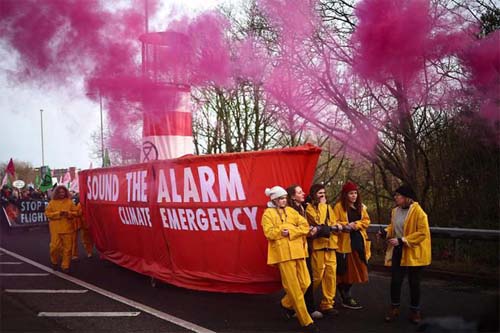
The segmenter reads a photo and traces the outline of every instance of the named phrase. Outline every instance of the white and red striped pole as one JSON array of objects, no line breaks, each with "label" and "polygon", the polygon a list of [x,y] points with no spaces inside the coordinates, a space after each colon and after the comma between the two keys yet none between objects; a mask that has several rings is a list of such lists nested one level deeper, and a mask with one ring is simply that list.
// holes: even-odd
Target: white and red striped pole
[{"label": "white and red striped pole", "polygon": [[169,86],[161,85],[154,89],[160,89],[159,94],[165,93],[166,98],[164,103],[158,102],[159,99],[152,103],[144,103],[144,108],[151,108],[144,111],[143,133],[141,155],[141,162],[146,162],[161,159],[170,159],[179,157],[188,154],[193,154],[194,150],[194,146],[192,132],[192,116],[190,108],[190,86]]}]

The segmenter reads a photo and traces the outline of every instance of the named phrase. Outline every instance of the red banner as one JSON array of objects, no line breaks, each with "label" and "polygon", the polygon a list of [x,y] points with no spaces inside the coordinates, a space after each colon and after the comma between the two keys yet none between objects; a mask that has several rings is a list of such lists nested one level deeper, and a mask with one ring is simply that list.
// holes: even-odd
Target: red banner
[{"label": "red banner", "polygon": [[265,188],[279,185],[286,187],[294,183],[308,189],[313,177],[320,151],[317,147],[307,145],[302,147],[254,152],[198,156],[187,156],[180,158],[113,168],[85,170],[79,173],[81,199],[97,248],[105,258],[119,265],[172,284],[192,289],[225,292],[266,293],[275,291],[280,288],[279,272],[266,264],[267,244],[260,223],[268,198],[264,195]]}]

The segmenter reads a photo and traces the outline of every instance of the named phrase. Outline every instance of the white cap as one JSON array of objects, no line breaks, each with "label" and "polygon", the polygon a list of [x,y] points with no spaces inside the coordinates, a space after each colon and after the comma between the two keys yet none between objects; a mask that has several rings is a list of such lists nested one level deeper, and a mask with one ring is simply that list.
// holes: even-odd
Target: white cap
[{"label": "white cap", "polygon": [[273,200],[279,198],[283,196],[287,196],[287,193],[285,189],[279,186],[275,186],[271,188],[272,189],[266,188],[265,192],[266,196],[269,196],[271,200]]}]

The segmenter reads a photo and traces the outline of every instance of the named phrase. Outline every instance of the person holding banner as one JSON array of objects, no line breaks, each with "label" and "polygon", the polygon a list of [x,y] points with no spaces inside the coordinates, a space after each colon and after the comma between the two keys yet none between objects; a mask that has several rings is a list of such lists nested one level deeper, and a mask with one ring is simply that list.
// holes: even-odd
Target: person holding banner
[{"label": "person holding banner", "polygon": [[81,204],[79,199],[79,195],[77,192],[74,197],[77,212],[77,216],[75,219],[75,225],[77,229],[75,231],[73,241],[74,239],[72,254],[72,258],[78,258],[78,234],[80,231],[81,239],[87,254],[87,258],[91,258],[93,255],[93,242],[90,234],[89,227],[86,221],[82,211]]},{"label": "person holding banner", "polygon": [[295,311],[300,325],[310,332],[318,332],[319,329],[313,321],[307,310],[304,299],[304,293],[311,282],[305,259],[308,255],[306,237],[310,232],[309,226],[305,218],[292,208],[287,206],[287,194],[286,190],[279,186],[275,186],[270,189],[266,188],[265,193],[270,199],[267,205],[268,207],[264,212],[262,218],[262,225],[264,234],[268,241],[268,251],[267,264],[278,267],[280,273],[283,287],[286,293],[281,300],[281,305],[288,317],[291,317]]},{"label": "person holding banner", "polygon": [[318,237],[312,241],[311,261],[313,280],[313,290],[316,290],[321,284],[323,296],[319,308],[321,313],[325,315],[335,315],[339,313],[334,307],[334,302],[336,291],[336,271],[337,267],[336,256],[336,251],[338,247],[338,231],[342,230],[342,226],[336,222],[331,206],[326,201],[326,193],[325,186],[321,184],[312,184],[310,191],[311,202],[306,209],[306,216],[310,226],[319,228]]},{"label": "person holding banner", "polygon": [[368,239],[367,230],[370,223],[370,218],[367,212],[367,207],[362,203],[361,198],[358,192],[358,188],[355,183],[348,181],[343,185],[340,197],[333,210],[337,223],[342,224],[344,232],[339,235],[339,247],[337,253],[337,277],[338,289],[340,294],[343,307],[350,309],[361,309],[362,307],[351,295],[351,288],[354,283],[366,283],[368,280],[368,274],[367,263],[370,257],[370,245],[371,243]]},{"label": "person holding banner", "polygon": [[61,270],[67,274],[69,271],[72,251],[74,227],[74,219],[78,214],[76,210],[76,207],[70,197],[69,190],[64,186],[60,185],[55,188],[53,195],[53,199],[50,201],[45,210],[45,214],[49,221],[50,243],[50,258],[53,268],[56,269],[61,260]]},{"label": "person holding banner", "polygon": [[[302,188],[298,185],[293,184],[289,186],[286,190],[288,195],[288,205],[292,208],[296,210],[300,215],[306,218],[306,210],[307,204],[305,200],[305,193]],[[311,316],[313,320],[322,319],[323,315],[320,311],[316,310],[314,296],[313,286],[311,283],[305,292],[304,296],[307,309]],[[307,237],[308,245],[308,257],[306,258],[306,262],[310,277],[311,281],[313,280],[312,274],[311,257],[313,235],[316,235],[317,231],[317,227],[311,227],[311,231]]]},{"label": "person holding banner", "polygon": [[72,235],[72,253],[71,260],[74,261],[78,261],[79,257],[78,256],[78,234],[81,227],[80,210],[78,209],[79,199],[78,194],[72,191],[70,191],[70,195],[72,198],[73,202],[76,206],[77,216],[73,219],[74,227],[74,231]]}]

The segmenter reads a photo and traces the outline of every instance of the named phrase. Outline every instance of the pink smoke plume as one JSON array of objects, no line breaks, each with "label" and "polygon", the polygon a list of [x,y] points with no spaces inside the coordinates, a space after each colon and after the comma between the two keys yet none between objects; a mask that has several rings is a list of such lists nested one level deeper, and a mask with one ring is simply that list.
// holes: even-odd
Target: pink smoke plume
[{"label": "pink smoke plume", "polygon": [[194,18],[185,17],[170,24],[165,32],[154,33],[141,37],[142,41],[151,46],[156,46],[155,70],[172,83],[195,85],[204,85],[210,82],[220,85],[227,85],[230,75],[230,68],[229,45],[224,35],[229,23],[223,16],[210,10]]},{"label": "pink smoke plume", "polygon": [[[155,42],[155,34],[143,36],[145,44],[158,43],[163,44],[155,58],[155,70],[157,75],[141,74],[141,47],[139,39],[144,33],[144,0],[134,0],[127,6],[105,7],[105,2],[96,0],[46,0],[42,1],[28,0],[1,0],[0,5],[0,38],[13,48],[19,54],[19,68],[10,78],[21,82],[34,81],[55,86],[70,84],[76,78],[84,76],[89,97],[96,101],[102,98],[110,123],[111,137],[108,143],[112,148],[122,149],[136,144],[133,139],[137,124],[142,122],[143,100],[148,105],[147,112],[158,112],[177,101],[168,99],[170,95],[159,93],[158,82],[164,84],[179,83],[193,85],[212,83],[223,85],[229,83],[230,59],[224,33],[227,23],[223,17],[212,12],[205,13],[193,19],[185,19],[172,23],[165,32],[158,34],[162,40]],[[152,16],[158,7],[157,1],[148,0],[149,12]]]},{"label": "pink smoke plume", "polygon": [[[444,56],[452,54],[463,47],[471,39],[460,30],[449,30],[454,25],[444,17],[436,17],[436,13],[431,10],[430,0],[364,0],[358,4],[355,11],[359,21],[358,25],[352,39],[356,49],[354,69],[362,76],[380,82],[394,80],[404,84],[410,83],[424,67],[427,60],[439,59]],[[444,30],[439,26],[444,25]]]},{"label": "pink smoke plume", "polygon": [[[433,8],[436,4],[427,0],[361,0],[356,6],[357,26],[351,40],[341,39],[324,24],[316,11],[319,0],[257,0],[278,37],[276,49],[271,52],[253,36],[232,44],[227,39],[228,21],[220,14],[208,12],[193,18],[183,18],[171,23],[164,31],[144,35],[143,0],[133,0],[129,7],[106,8],[100,0],[1,0],[0,5],[0,38],[19,53],[20,65],[16,80],[36,80],[65,85],[75,76],[85,76],[86,87],[96,101],[102,97],[111,122],[112,136],[108,144],[117,147],[137,147],[133,138],[145,112],[154,117],[166,109],[176,109],[177,97],[162,89],[162,85],[176,84],[198,86],[213,84],[226,87],[239,80],[250,80],[263,85],[276,110],[283,116],[283,124],[293,129],[300,125],[296,116],[305,119],[331,137],[345,141],[354,136],[363,153],[373,149],[377,142],[377,131],[398,112],[394,93],[383,90],[395,81],[402,84],[408,106],[426,103],[437,105],[453,95],[453,84],[442,84],[447,79],[427,67],[427,62],[458,54],[472,41],[459,26]],[[483,113],[491,117],[498,114],[498,100],[493,97],[498,88],[498,31],[463,54],[460,58],[472,73],[471,82],[485,98]],[[371,92],[381,96],[381,107],[376,103],[363,113],[358,110],[367,106],[360,96],[368,78]],[[145,46],[146,59],[141,69],[141,40]],[[158,6],[157,2],[149,0],[149,12],[153,15]],[[429,90],[430,82],[436,82],[437,88]]]},{"label": "pink smoke plume", "polygon": [[63,83],[68,81],[72,75],[90,75],[94,72],[109,72],[114,74],[128,71],[134,63],[134,41],[130,36],[135,36],[143,32],[143,24],[142,9],[136,10],[137,6],[120,10],[113,13],[102,7],[102,1],[92,0],[44,0],[43,2],[31,0],[18,1],[12,0],[0,1],[0,37],[15,49],[20,57],[20,67],[17,73],[17,80],[34,80]]},{"label": "pink smoke plume", "polygon": [[313,34],[319,22],[319,18],[315,10],[317,0],[260,0],[257,2],[279,33],[279,45],[281,49],[285,49],[291,52],[295,49],[302,47],[302,42]]},{"label": "pink smoke plume", "polygon": [[270,68],[269,57],[265,49],[254,36],[249,36],[243,40],[234,43],[234,55],[231,60],[231,76],[236,80],[249,80],[258,84],[264,82],[266,70]]},{"label": "pink smoke plume", "polygon": [[462,61],[470,73],[469,83],[474,87],[474,92],[478,100],[481,101],[481,115],[485,118],[489,120],[494,124],[500,122],[500,30],[491,33],[483,39],[477,41],[473,44],[461,54]]}]

